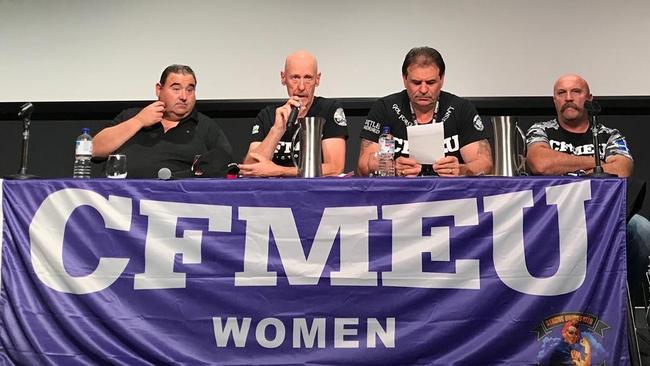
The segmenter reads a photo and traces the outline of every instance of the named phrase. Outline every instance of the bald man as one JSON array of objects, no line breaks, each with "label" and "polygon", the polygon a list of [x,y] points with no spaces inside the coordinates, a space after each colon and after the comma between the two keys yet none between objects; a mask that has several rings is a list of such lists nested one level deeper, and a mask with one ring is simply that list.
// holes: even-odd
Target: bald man
[{"label": "bald man", "polygon": [[[560,77],[554,84],[553,97],[557,115],[554,120],[533,124],[528,131],[526,140],[528,152],[526,161],[530,171],[536,175],[556,175],[575,174],[579,175],[590,173],[595,166],[593,141],[588,114],[584,107],[585,101],[593,99],[587,82],[580,75],[571,74]],[[646,305],[643,294],[646,283],[644,276],[647,269],[650,252],[650,221],[636,213],[629,221],[626,229],[628,281],[632,300],[635,305]],[[618,130],[599,125],[598,132],[600,146],[599,151],[604,171],[622,177],[629,177],[633,170],[633,160],[624,137]]]},{"label": "bald man", "polygon": [[[592,171],[595,166],[593,141],[591,133],[588,113],[584,107],[584,102],[593,98],[587,83],[580,75],[569,74],[561,77],[554,83],[553,98],[558,118],[548,121],[534,124],[527,132],[527,164],[532,173],[538,175],[561,175],[582,171],[588,173]],[[599,131],[600,155],[604,171],[622,177],[629,177],[633,170],[633,160],[624,137],[618,130],[605,127],[601,125]]]},{"label": "bald man", "polygon": [[292,162],[291,155],[295,153],[298,158],[299,151],[292,146],[291,138],[295,130],[294,126],[287,128],[287,120],[293,107],[299,107],[298,118],[309,117],[323,117],[326,121],[323,128],[322,147],[322,175],[336,175],[342,173],[345,165],[345,158],[346,140],[348,136],[347,124],[343,108],[338,101],[321,97],[315,97],[315,89],[319,85],[321,75],[319,71],[316,57],[305,51],[297,51],[286,58],[284,70],[280,72],[280,82],[286,87],[289,98],[284,105],[277,107],[268,106],[258,114],[253,125],[251,142],[243,164],[240,164],[240,172],[243,176],[258,177],[295,177],[298,173]]}]

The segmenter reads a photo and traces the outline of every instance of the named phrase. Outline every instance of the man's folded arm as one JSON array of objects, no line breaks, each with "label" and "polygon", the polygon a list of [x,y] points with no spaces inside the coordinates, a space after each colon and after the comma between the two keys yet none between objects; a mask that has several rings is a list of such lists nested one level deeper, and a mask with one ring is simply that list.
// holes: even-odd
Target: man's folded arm
[{"label": "man's folded arm", "polygon": [[93,157],[106,157],[118,149],[141,129],[142,123],[134,117],[119,124],[105,128],[93,137]]},{"label": "man's folded arm", "polygon": [[527,155],[526,162],[531,172],[536,175],[563,175],[567,173],[582,170],[587,171],[593,169],[595,165],[593,156],[577,156],[553,150],[547,143],[541,142],[537,142],[529,145]]},{"label": "man's folded arm", "polygon": [[325,176],[337,175],[342,173],[345,167],[346,140],[341,137],[334,137],[332,138],[324,139],[322,142],[323,162],[322,167],[322,175]]}]

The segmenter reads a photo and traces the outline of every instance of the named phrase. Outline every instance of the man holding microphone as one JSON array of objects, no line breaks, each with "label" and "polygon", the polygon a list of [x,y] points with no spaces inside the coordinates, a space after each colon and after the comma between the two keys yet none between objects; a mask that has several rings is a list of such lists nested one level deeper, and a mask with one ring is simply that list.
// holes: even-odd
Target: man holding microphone
[{"label": "man holding microphone", "polygon": [[321,75],[319,71],[316,58],[306,51],[297,51],[286,58],[284,70],[280,74],[282,85],[286,86],[289,99],[285,104],[276,108],[270,106],[260,111],[253,125],[251,141],[243,164],[239,164],[241,175],[252,177],[295,177],[298,169],[293,165],[291,156],[298,153],[297,147],[292,146],[292,137],[296,126],[288,122],[293,108],[298,108],[297,118],[308,117],[321,117],[325,119],[322,140],[322,172],[323,176],[342,174],[345,164],[346,140],[348,136],[347,123],[343,109],[337,100],[315,96],[315,89],[319,85]]}]

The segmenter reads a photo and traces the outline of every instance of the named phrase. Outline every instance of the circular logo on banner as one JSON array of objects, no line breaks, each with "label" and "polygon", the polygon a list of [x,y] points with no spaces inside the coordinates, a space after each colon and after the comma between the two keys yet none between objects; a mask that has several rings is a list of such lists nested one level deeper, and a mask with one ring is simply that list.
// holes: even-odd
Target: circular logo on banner
[{"label": "circular logo on banner", "polygon": [[484,130],[484,126],[481,119],[479,115],[475,115],[474,119],[473,120],[473,125],[475,129],[479,131],[483,131]]},{"label": "circular logo on banner", "polygon": [[340,126],[347,126],[347,123],[343,108],[338,108],[335,112],[333,117],[335,122]]}]

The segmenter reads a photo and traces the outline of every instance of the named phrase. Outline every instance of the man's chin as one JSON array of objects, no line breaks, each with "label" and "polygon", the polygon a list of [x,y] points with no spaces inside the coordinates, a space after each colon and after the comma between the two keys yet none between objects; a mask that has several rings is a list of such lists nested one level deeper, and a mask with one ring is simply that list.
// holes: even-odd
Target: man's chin
[{"label": "man's chin", "polygon": [[178,109],[178,108],[171,111],[165,113],[165,114],[169,119],[174,120],[180,120],[186,117],[190,114],[191,110],[187,109]]},{"label": "man's chin", "polygon": [[307,96],[299,96],[300,102],[302,107],[303,106],[310,104],[312,100],[313,99]]},{"label": "man's chin", "polygon": [[416,105],[420,107],[432,107],[434,104],[433,100],[429,99],[416,99],[414,103]]}]

